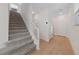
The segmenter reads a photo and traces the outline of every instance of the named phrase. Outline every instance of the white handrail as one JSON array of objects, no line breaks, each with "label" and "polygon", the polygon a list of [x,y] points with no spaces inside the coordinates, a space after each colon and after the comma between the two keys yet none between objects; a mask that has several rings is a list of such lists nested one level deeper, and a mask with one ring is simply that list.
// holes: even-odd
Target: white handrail
[{"label": "white handrail", "polygon": [[40,40],[39,35],[39,28],[35,25],[37,24],[32,23],[33,27],[33,33],[35,38],[34,42],[35,41],[37,47],[36,47],[38,51],[39,49],[39,44]]}]

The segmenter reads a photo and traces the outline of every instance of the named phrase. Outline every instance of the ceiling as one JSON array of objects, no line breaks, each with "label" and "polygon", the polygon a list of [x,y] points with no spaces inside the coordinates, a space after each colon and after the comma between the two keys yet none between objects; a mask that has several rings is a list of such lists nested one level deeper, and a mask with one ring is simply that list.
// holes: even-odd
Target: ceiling
[{"label": "ceiling", "polygon": [[72,5],[71,3],[34,3],[33,2],[32,7],[33,12],[38,13],[39,13],[46,10],[50,13],[55,14],[61,12],[66,13],[67,11]]}]

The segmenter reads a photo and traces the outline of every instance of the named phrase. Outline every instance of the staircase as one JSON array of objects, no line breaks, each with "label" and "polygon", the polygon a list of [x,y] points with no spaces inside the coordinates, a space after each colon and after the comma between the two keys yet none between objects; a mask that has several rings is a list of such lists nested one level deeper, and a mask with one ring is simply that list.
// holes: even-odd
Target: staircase
[{"label": "staircase", "polygon": [[10,11],[10,13],[9,20],[10,18],[9,23],[9,40],[6,44],[6,47],[0,50],[0,54],[3,55],[20,55],[31,54],[33,50],[34,51],[36,48],[36,47],[29,32],[23,21],[23,20],[20,14],[16,12],[12,11]]}]

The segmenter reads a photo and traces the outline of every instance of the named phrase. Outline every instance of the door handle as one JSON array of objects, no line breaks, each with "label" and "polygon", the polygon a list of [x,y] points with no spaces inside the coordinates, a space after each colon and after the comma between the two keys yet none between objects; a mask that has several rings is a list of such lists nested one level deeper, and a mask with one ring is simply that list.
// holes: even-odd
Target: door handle
[{"label": "door handle", "polygon": [[48,22],[45,23],[48,24]]}]

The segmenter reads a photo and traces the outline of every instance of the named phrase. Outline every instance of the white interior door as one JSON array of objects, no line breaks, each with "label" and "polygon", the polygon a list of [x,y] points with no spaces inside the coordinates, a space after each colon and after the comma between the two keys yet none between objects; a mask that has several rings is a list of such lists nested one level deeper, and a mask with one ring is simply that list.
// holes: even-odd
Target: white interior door
[{"label": "white interior door", "polygon": [[56,17],[53,19],[54,29],[55,36],[56,35],[60,35],[64,36],[66,31],[66,20],[65,15],[61,15]]}]

